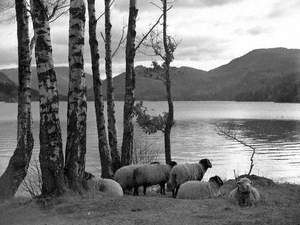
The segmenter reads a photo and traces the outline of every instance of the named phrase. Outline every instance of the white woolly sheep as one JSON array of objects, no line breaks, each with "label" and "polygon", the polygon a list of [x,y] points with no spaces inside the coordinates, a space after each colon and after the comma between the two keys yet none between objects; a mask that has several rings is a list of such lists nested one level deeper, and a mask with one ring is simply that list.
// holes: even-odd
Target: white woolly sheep
[{"label": "white woolly sheep", "polygon": [[170,173],[169,184],[172,190],[172,195],[175,199],[176,198],[178,190],[181,184],[182,184],[187,181],[194,180],[196,180],[201,181],[208,168],[211,168],[212,166],[211,162],[207,159],[203,159],[198,162],[200,163],[188,164],[183,164],[177,165],[173,167]]},{"label": "white woolly sheep", "polygon": [[99,178],[100,179],[95,178],[95,176],[89,173],[85,172],[85,177],[89,191],[93,192],[97,192],[98,191],[103,193],[107,196],[115,197],[119,196],[123,196],[123,191],[119,183],[111,179]]},{"label": "white woolly sheep", "polygon": [[223,182],[219,176],[214,176],[209,179],[209,182],[204,182],[195,180],[186,182],[181,185],[178,191],[177,198],[182,199],[199,199],[216,198],[220,196],[221,196],[220,188],[223,184]]},{"label": "white woolly sheep", "polygon": [[127,190],[128,191],[132,191],[130,190],[134,187],[133,178],[133,172],[135,168],[137,168],[142,165],[127,165],[129,166],[124,166],[117,170],[114,176],[114,180],[118,182],[121,186],[124,192]]},{"label": "white woolly sheep", "polygon": [[139,195],[138,190],[139,186],[143,186],[143,190],[144,196],[146,193],[146,188],[149,186],[160,184],[160,192],[161,194],[165,194],[165,186],[166,182],[168,182],[171,169],[177,164],[177,163],[173,161],[166,165],[161,164],[157,164],[143,165],[135,169],[134,170],[133,174],[134,190],[134,195]]},{"label": "white woolly sheep", "polygon": [[251,180],[245,177],[243,178],[241,178],[237,183],[237,187],[231,191],[229,195],[229,199],[234,202],[239,204],[241,206],[252,206],[252,205],[260,200],[260,195],[257,189],[252,186],[252,184]]}]

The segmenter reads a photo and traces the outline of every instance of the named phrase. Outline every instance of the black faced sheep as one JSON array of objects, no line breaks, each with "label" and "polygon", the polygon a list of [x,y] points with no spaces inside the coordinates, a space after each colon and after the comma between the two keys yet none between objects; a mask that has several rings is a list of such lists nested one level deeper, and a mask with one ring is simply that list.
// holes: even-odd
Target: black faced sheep
[{"label": "black faced sheep", "polygon": [[149,186],[160,184],[160,192],[161,194],[165,194],[165,186],[166,182],[168,182],[171,169],[177,164],[176,162],[172,161],[172,162],[166,165],[161,164],[157,164],[143,165],[139,167],[134,169],[133,175],[134,189],[134,195],[138,195],[138,190],[139,186],[143,186],[144,190],[143,189],[144,196],[146,193],[146,188]]},{"label": "black faced sheep", "polygon": [[243,178],[241,178],[237,183],[237,187],[231,191],[229,195],[229,199],[234,202],[239,204],[241,206],[252,206],[252,205],[260,200],[260,195],[257,189],[252,186],[252,184],[251,180],[245,177]]},{"label": "black faced sheep", "polygon": [[181,185],[178,191],[177,198],[182,199],[197,199],[216,198],[222,195],[221,194],[220,189],[223,184],[223,182],[219,176],[214,176],[209,179],[209,182],[196,181],[196,180],[186,182]]},{"label": "black faced sheep", "polygon": [[173,167],[170,173],[169,184],[172,190],[172,194],[174,198],[176,198],[178,190],[181,184],[182,184],[187,181],[194,180],[196,180],[201,181],[208,168],[211,168],[212,166],[211,162],[207,159],[203,159],[198,162],[200,163],[188,164],[183,164],[177,165]]}]

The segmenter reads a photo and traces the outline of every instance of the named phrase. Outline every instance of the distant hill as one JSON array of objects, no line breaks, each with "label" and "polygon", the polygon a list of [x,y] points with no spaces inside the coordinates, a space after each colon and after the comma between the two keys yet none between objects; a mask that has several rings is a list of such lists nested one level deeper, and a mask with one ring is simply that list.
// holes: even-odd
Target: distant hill
[{"label": "distant hill", "polygon": [[214,85],[214,96],[209,96],[215,100],[228,100],[251,101],[272,101],[295,102],[300,100],[298,91],[300,87],[299,83],[300,75],[300,50],[296,49],[276,48],[270,49],[260,49],[254,50],[243,56],[233,60],[229,63],[208,72],[209,77]]},{"label": "distant hill", "polygon": [[[192,68],[186,67],[182,67],[178,68],[171,68],[172,84],[172,88],[173,96],[174,100],[190,100],[192,95],[192,91],[201,87],[205,87],[206,83],[205,81],[207,72],[200,70]],[[151,78],[147,75],[146,71],[146,67],[140,66],[135,67],[136,75],[136,88],[135,92],[137,100],[166,100],[166,93],[165,88],[162,81]],[[115,90],[115,99],[119,100],[123,100],[124,98],[125,76],[125,72],[113,78]],[[88,92],[89,98],[93,99],[93,91],[91,88]],[[103,84],[104,90],[104,96],[106,96],[106,80]],[[193,100],[197,100],[195,97]]]},{"label": "distant hill", "polygon": [[[59,94],[63,96],[67,96],[68,92],[69,69],[68,67],[55,67],[56,74]],[[12,68],[14,69],[5,69],[0,71],[3,73],[17,85],[18,85],[18,72],[17,68]],[[32,67],[32,88],[36,90],[38,90],[38,80],[37,76],[36,69],[35,67]],[[90,74],[86,74],[87,82],[87,87],[90,88],[92,87],[92,77]]]},{"label": "distant hill", "polygon": [[17,100],[18,87],[9,79],[7,77],[4,73],[0,72],[0,101],[13,102]]},{"label": "distant hill", "polygon": [[[287,102],[300,102],[300,50],[296,49],[276,48],[270,49],[260,49],[254,50],[241,57],[235,59],[227,64],[209,71],[205,71],[188,67],[171,68],[172,88],[172,93],[174,100],[217,100],[240,101],[264,101]],[[162,82],[149,77],[146,72],[146,68],[142,66],[136,66],[136,90],[135,92],[137,100],[166,100],[165,88]],[[65,96],[60,99],[66,99],[68,88],[68,67],[56,67],[58,82],[59,93]],[[113,78],[114,80],[115,100],[124,100],[125,72]],[[17,84],[17,70],[14,69],[0,71]],[[92,86],[92,76],[87,74],[88,99],[92,100],[94,96]],[[33,69],[33,88],[38,89],[38,83],[35,69]],[[104,81],[104,97],[106,93],[106,81]]]}]

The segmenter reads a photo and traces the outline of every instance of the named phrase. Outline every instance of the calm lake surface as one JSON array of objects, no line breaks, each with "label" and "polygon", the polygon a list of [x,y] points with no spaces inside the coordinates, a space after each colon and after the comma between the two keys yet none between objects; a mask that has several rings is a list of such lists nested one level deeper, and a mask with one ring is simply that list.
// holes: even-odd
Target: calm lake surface
[{"label": "calm lake surface", "polygon": [[[219,135],[216,126],[232,131],[240,139],[253,146],[257,149],[254,159],[253,173],[269,177],[281,182],[300,183],[300,104],[290,104],[246,102],[175,102],[175,116],[176,124],[172,132],[172,152],[174,160],[179,163],[190,162],[197,162],[203,158],[208,158],[212,161],[213,167],[206,176],[206,180],[212,175],[218,174],[223,178],[233,178],[233,169],[238,174],[243,174],[249,170],[251,150],[235,141]],[[0,174],[3,172],[16,146],[16,133],[17,103],[0,103]],[[93,101],[88,103],[87,154],[87,170],[96,173],[100,173],[100,163],[97,145],[97,138],[94,105]],[[159,152],[158,160],[163,160],[163,136],[161,132],[154,135],[145,135],[138,127],[135,132],[135,141],[138,146],[150,147],[153,152]],[[37,159],[39,147],[38,130],[39,108],[36,101],[33,105],[33,112],[35,143],[33,158]],[[122,122],[123,102],[116,102],[118,138],[120,146],[122,135]],[[168,110],[165,102],[144,102],[152,114]],[[61,120],[64,143],[65,148],[66,126],[66,102],[61,102],[60,107]]]}]

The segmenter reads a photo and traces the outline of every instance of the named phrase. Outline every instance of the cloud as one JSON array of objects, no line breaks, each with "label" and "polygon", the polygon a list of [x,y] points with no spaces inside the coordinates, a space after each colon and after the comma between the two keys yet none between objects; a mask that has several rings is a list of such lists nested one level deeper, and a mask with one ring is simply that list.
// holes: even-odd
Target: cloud
[{"label": "cloud", "polygon": [[282,17],[289,14],[290,13],[296,9],[297,9],[297,13],[300,5],[300,2],[297,0],[290,0],[288,1],[279,1],[275,3],[271,9],[271,10],[268,15],[269,18],[274,19]]},{"label": "cloud", "polygon": [[[234,3],[242,2],[244,0],[175,0],[173,4],[175,8],[197,8],[221,6],[229,4]],[[137,5],[138,9],[145,10],[157,10],[157,7],[156,7],[148,1],[144,1],[140,0],[141,1],[137,1]],[[120,11],[128,11],[129,8],[128,1],[119,1],[114,4],[114,7]],[[155,0],[152,2],[159,6],[161,6],[161,1],[159,0]]]}]

